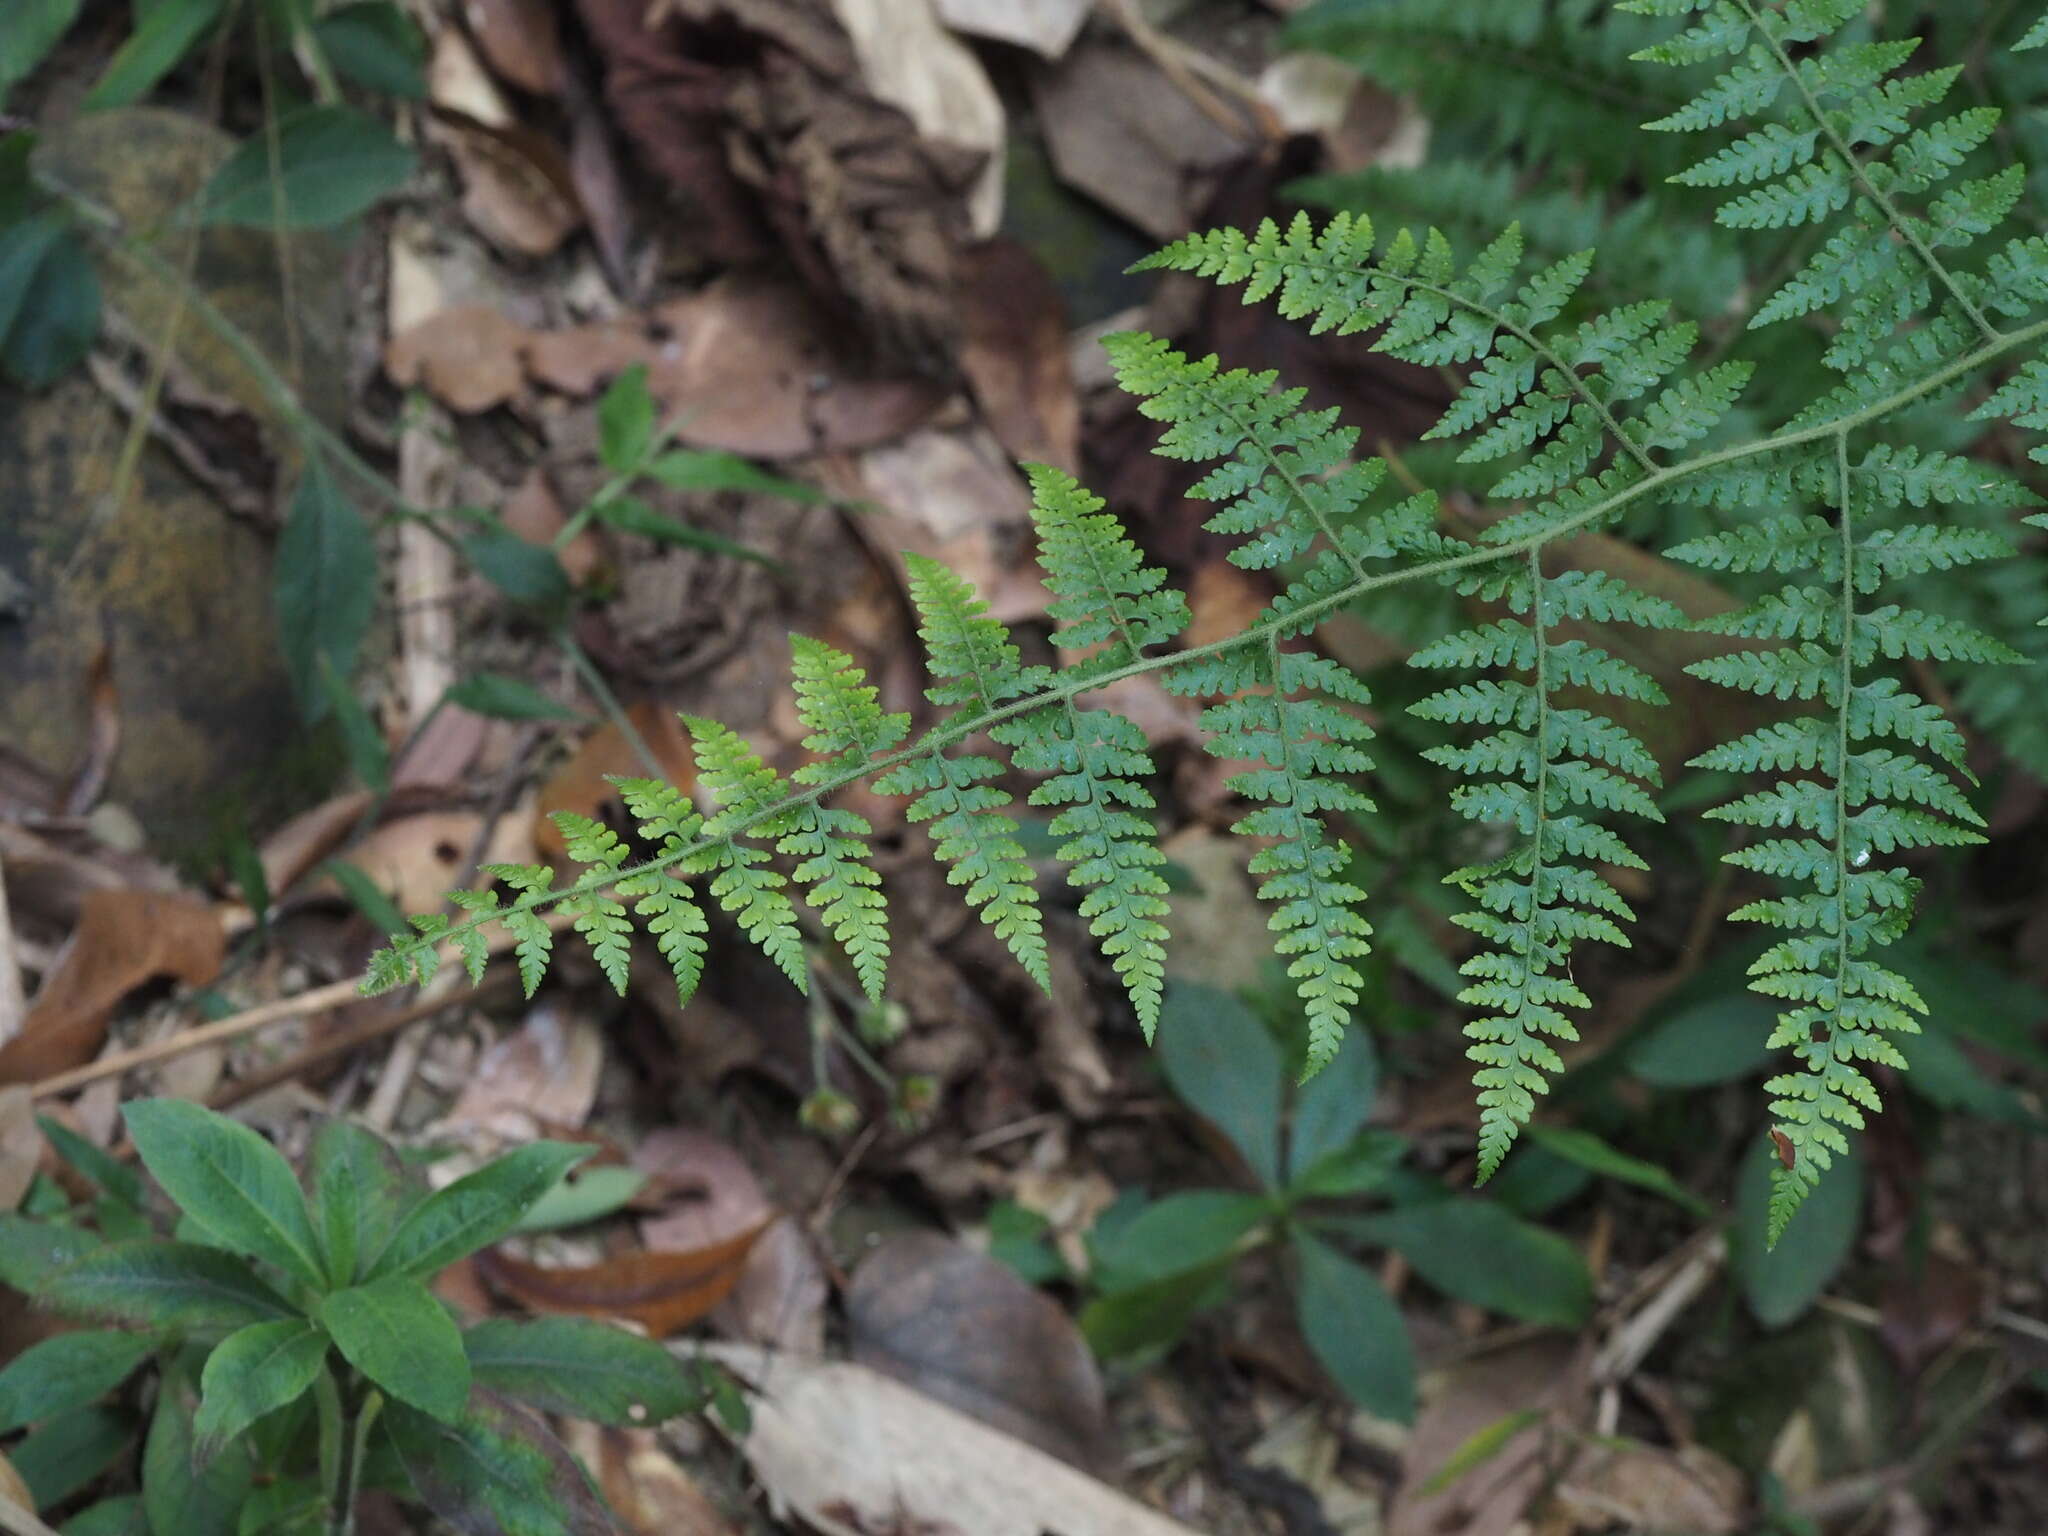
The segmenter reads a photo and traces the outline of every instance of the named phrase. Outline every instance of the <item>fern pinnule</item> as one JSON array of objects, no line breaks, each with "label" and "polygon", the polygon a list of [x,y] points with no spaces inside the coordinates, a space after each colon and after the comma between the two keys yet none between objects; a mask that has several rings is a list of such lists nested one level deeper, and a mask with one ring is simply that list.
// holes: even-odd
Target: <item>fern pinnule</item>
[{"label": "fern pinnule", "polygon": [[[948,881],[965,887],[965,898],[1008,947],[1028,975],[1050,990],[1050,971],[1039,900],[1015,820],[1005,812],[1012,795],[991,781],[1002,776],[1003,764],[983,755],[948,753],[945,734],[948,721],[930,749],[897,765],[875,783],[879,792],[914,797],[906,813],[913,822],[928,823],[937,858],[948,867]],[[953,719],[988,716],[1003,702],[1043,689],[1050,679],[1044,667],[1023,667],[1017,647],[968,582],[937,562],[914,554],[907,556],[911,592],[934,681],[926,696],[935,704],[957,706]]]}]

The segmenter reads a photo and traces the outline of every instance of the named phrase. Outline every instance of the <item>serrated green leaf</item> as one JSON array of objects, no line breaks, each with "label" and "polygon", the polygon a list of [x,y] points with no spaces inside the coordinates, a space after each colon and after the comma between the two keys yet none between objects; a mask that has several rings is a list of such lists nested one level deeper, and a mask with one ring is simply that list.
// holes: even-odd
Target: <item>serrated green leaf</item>
[{"label": "serrated green leaf", "polygon": [[699,1407],[702,1395],[696,1384],[662,1345],[601,1322],[583,1318],[556,1317],[524,1322],[493,1318],[468,1329],[462,1337],[476,1383],[555,1414],[623,1426],[650,1426]]},{"label": "serrated green leaf", "polygon": [[469,1395],[470,1373],[461,1334],[443,1306],[419,1280],[396,1272],[323,1297],[318,1305],[317,1319],[344,1358],[386,1392],[448,1424],[460,1418]]},{"label": "serrated green leaf", "polygon": [[592,1154],[590,1147],[542,1141],[524,1145],[428,1196],[405,1215],[381,1256],[363,1272],[369,1281],[393,1276],[427,1278],[452,1262],[507,1235],[527,1211],[572,1168]]},{"label": "serrated green leaf", "polygon": [[207,1461],[223,1444],[241,1435],[256,1420],[291,1403],[313,1386],[328,1350],[328,1337],[308,1319],[294,1319],[246,1327],[226,1337],[208,1356],[201,1377],[201,1401],[192,1428],[196,1458]]},{"label": "serrated green leaf", "polygon": [[249,1127],[184,1100],[155,1099],[125,1105],[122,1116],[143,1163],[165,1192],[221,1246],[276,1267],[316,1291],[326,1283],[319,1244],[296,1178],[281,1153]]}]

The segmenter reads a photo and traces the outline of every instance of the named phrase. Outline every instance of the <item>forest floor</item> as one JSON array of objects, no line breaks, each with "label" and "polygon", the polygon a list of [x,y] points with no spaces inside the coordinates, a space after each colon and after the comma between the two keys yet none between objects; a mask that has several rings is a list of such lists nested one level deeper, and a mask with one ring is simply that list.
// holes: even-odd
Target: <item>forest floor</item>
[{"label": "forest floor", "polygon": [[[1431,424],[1449,385],[1186,280],[1128,276],[1128,263],[1185,230],[1288,214],[1294,177],[1423,156],[1431,125],[1341,67],[1282,48],[1286,4],[928,0],[410,0],[427,45],[423,96],[396,111],[422,168],[355,231],[194,255],[188,279],[255,341],[302,410],[425,517],[377,521],[377,606],[354,675],[308,727],[268,598],[296,460],[265,393],[194,312],[121,288],[88,368],[36,398],[0,392],[0,503],[24,509],[0,570],[0,1208],[56,1175],[36,1113],[119,1152],[121,1103],[161,1093],[228,1108],[297,1154],[320,1116],[353,1113],[455,1169],[535,1136],[585,1138],[638,1177],[593,1189],[571,1223],[444,1274],[442,1294],[472,1311],[609,1311],[727,1358],[760,1393],[751,1438],[699,1424],[571,1435],[629,1532],[917,1536],[1744,1531],[2048,1532],[2048,1153],[2043,1122],[2047,792],[2009,774],[1969,918],[1994,940],[1926,963],[1953,998],[2024,1015],[2034,1058],[1959,1057],[1950,1102],[1885,1114],[1807,1285],[1744,1244],[1737,1191],[1757,1155],[1764,1006],[1712,936],[1732,891],[1710,867],[1644,889],[1638,949],[1595,961],[1600,1000],[1545,1124],[1602,1138],[1532,1143],[1484,1203],[1470,1198],[1474,1118],[1439,850],[1458,835],[1425,765],[1387,786],[1372,854],[1381,940],[1352,1130],[1396,1150],[1396,1185],[1492,1213],[1431,1239],[1362,1239],[1346,1257],[1398,1303],[1421,1375],[1413,1423],[1362,1408],[1304,1334],[1321,1304],[1287,1245],[1212,1236],[1189,1192],[1252,1191],[1281,1129],[1283,1010],[1228,791],[1184,701],[1141,679],[1115,699],[1152,738],[1174,908],[1167,1029],[1214,1030],[1238,1055],[1161,1065],[1056,880],[1047,890],[1052,989],[1035,988],[963,905],[894,799],[860,790],[892,902],[889,1005],[877,1011],[822,946],[806,999],[723,926],[700,992],[684,1006],[657,955],[637,953],[623,997],[574,954],[526,1001],[507,960],[418,994],[350,995],[393,910],[431,913],[484,864],[559,857],[558,811],[626,824],[607,773],[697,780],[680,712],[724,721],[784,774],[807,759],[788,684],[792,630],[852,654],[892,708],[929,718],[903,551],[966,575],[1036,660],[1052,659],[1020,459],[1075,472],[1190,597],[1197,639],[1241,628],[1271,595],[1201,532],[1187,467],[1149,453],[1157,431],[1112,384],[1097,338],[1133,328],[1306,387],[1395,460]],[[127,23],[104,6],[14,104],[131,220],[262,119],[255,77],[212,66],[111,121],[74,113]],[[713,490],[647,482],[632,520],[581,515],[608,483],[599,401],[636,366],[676,444],[711,455]],[[464,559],[460,508],[485,508],[568,577],[564,605],[519,562]],[[1405,643],[1362,616],[1324,637],[1360,672],[1397,678]],[[0,1296],[0,1361],[46,1325]],[[1369,1234],[1380,1195],[1335,1203]]]}]

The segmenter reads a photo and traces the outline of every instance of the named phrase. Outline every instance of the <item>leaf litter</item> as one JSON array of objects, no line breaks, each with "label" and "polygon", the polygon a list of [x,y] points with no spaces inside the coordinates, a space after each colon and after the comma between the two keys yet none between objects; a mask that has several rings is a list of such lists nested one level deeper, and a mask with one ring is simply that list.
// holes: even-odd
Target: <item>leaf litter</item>
[{"label": "leaf litter", "polygon": [[[378,921],[337,860],[400,911],[432,911],[483,862],[563,856],[560,811],[633,832],[611,778],[659,771],[704,805],[678,709],[732,717],[780,771],[804,761],[801,724],[773,701],[793,628],[853,651],[894,710],[918,707],[900,552],[911,548],[970,573],[997,613],[1041,647],[1045,593],[1032,569],[1020,457],[1088,473],[1191,591],[1201,633],[1237,630],[1269,591],[1197,549],[1190,512],[1092,369],[1091,333],[1136,323],[1261,368],[1283,355],[1262,324],[1166,284],[1148,294],[1093,277],[1058,231],[1091,230],[1105,249],[1283,208],[1281,165],[1352,168],[1414,136],[1400,109],[1282,49],[1256,6],[1226,36],[1194,8],[989,0],[473,0],[433,11],[425,106],[404,109],[426,168],[390,243],[386,303],[352,319],[358,417],[392,421],[424,395],[453,470],[432,501],[449,530],[491,526],[560,570],[567,601],[547,612],[477,566],[445,604],[449,676],[505,679],[422,729],[388,639],[365,645],[353,685],[392,786],[331,772],[284,818],[243,830],[251,857],[187,861],[180,890],[44,791],[0,799],[15,960],[35,984],[21,1033],[1,1048],[0,1201],[19,1202],[40,1166],[22,1114],[36,1083],[137,1036],[140,993],[170,984],[174,1017],[197,1023],[199,988],[277,995],[349,972]],[[1651,1408],[1606,1420],[1578,1343],[1440,1304],[1396,1257],[1377,1270],[1437,1371],[1412,1431],[1351,1410],[1301,1343],[1276,1254],[1246,1257],[1176,1350],[1104,1372],[1077,1325],[1106,1245],[1134,1203],[1256,1175],[1163,1087],[1059,918],[1053,998],[1023,992],[939,890],[895,804],[852,795],[901,871],[895,1011],[869,1009],[823,959],[808,1004],[736,965],[679,1009],[664,970],[636,963],[623,1000],[568,967],[535,1003],[452,1006],[411,1056],[374,1042],[251,1103],[250,1115],[285,1140],[304,1135],[316,1104],[389,1107],[399,1138],[452,1170],[534,1137],[585,1137],[607,1149],[555,1208],[564,1224],[516,1236],[441,1281],[466,1308],[621,1317],[692,1352],[708,1337],[749,1385],[755,1425],[726,1451],[698,1436],[602,1429],[569,1442],[628,1530],[966,1533],[1316,1529],[1596,1531],[1615,1519],[1737,1530],[1746,1491],[1651,1372],[1627,1382]],[[673,503],[783,562],[773,575],[580,516],[602,485],[600,399],[637,366],[677,447],[741,455],[832,501],[730,491]],[[1229,813],[1221,768],[1196,751],[1185,707],[1142,686],[1117,695],[1158,746],[1186,980],[1257,990],[1241,872],[1216,854]],[[1966,1337],[1980,1271],[1959,1262],[1883,1292],[1882,1339],[1912,1371]],[[1415,411],[1363,352],[1316,363],[1315,387],[1385,423]],[[1374,1108],[1426,1144],[1464,1113],[1432,1106],[1423,1054]],[[1605,1328],[1651,1313],[1661,1275],[1615,1275]],[[833,1138],[798,1125],[796,1107],[821,1087],[852,1108],[859,1127]],[[188,1092],[230,1090],[256,1057],[234,1052],[189,1079]],[[1018,192],[1021,156],[1050,164],[1055,219]],[[1820,1478],[1797,1420],[1779,1430],[1777,1463]],[[91,802],[136,744],[103,731]]]}]

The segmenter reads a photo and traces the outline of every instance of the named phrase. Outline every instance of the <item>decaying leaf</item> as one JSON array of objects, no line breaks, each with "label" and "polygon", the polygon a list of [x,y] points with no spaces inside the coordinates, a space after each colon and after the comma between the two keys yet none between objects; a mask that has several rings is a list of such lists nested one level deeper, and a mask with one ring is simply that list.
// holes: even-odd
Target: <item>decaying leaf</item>
[{"label": "decaying leaf", "polygon": [[758,457],[778,459],[867,447],[892,440],[933,413],[942,398],[936,385],[907,372],[879,367],[848,345],[847,333],[794,286],[770,277],[740,273],[659,308],[658,319],[668,334],[650,366],[649,383],[685,441]]},{"label": "decaying leaf", "polygon": [[1186,232],[1214,184],[1217,172],[1247,148],[1193,103],[1160,70],[1133,49],[1086,40],[1069,51],[1056,68],[1035,80],[1034,99],[1056,171],[1067,184],[1095,199],[1161,242]]},{"label": "decaying leaf", "polygon": [[[380,826],[345,855],[346,861],[362,871],[403,912],[438,911],[446,893],[467,875],[465,862],[484,827],[483,817],[467,811],[432,811],[397,818]],[[479,862],[530,862],[534,845],[521,815],[510,813],[497,819]]]},{"label": "decaying leaf", "polygon": [[472,415],[512,400],[524,383],[522,351],[528,333],[496,308],[488,305],[459,305],[446,308],[392,337],[385,350],[384,367],[391,380],[402,387],[421,386],[455,411]]},{"label": "decaying leaf", "polygon": [[629,1252],[591,1265],[556,1268],[539,1266],[494,1248],[475,1255],[476,1272],[488,1287],[536,1312],[586,1315],[635,1322],[656,1338],[665,1338],[702,1320],[733,1290],[751,1247],[768,1223],[763,1221],[719,1242],[688,1252]]},{"label": "decaying leaf", "polygon": [[1004,1264],[937,1233],[909,1233],[887,1240],[861,1261],[846,1297],[852,1357],[1077,1467],[1098,1468],[1109,1433],[1102,1385],[1087,1345],[1064,1309]]},{"label": "decaying leaf", "polygon": [[79,924],[31,1005],[21,1034],[0,1047],[0,1084],[31,1082],[84,1064],[101,1045],[112,1010],[126,993],[152,979],[169,976],[191,987],[207,984],[218,974],[225,950],[221,921],[209,904],[182,893],[113,889],[90,892],[83,903]]},{"label": "decaying leaf", "polygon": [[1077,37],[1093,6],[1093,0],[936,0],[940,19],[957,31],[1029,48],[1046,59],[1058,60]]},{"label": "decaying leaf", "polygon": [[564,1429],[568,1445],[594,1473],[608,1505],[633,1536],[735,1536],[737,1528],[691,1476],[663,1447],[659,1436],[651,1431],[616,1428],[572,1420]]},{"label": "decaying leaf", "polygon": [[963,262],[961,369],[992,431],[1013,460],[1047,463],[1078,474],[1080,414],[1071,362],[1065,304],[1040,262],[1017,242],[1000,236],[967,249]]},{"label": "decaying leaf", "polygon": [[556,1135],[583,1127],[594,1103],[604,1059],[604,1037],[594,1021],[548,1001],[535,1005],[519,1028],[498,1040],[483,1053],[444,1120],[446,1127],[485,1126],[515,1142],[530,1139],[541,1125]]},{"label": "decaying leaf", "polygon": [[1048,1532],[1116,1536],[1192,1536],[1189,1528],[1035,1448],[862,1365],[814,1361],[737,1346],[713,1351],[762,1391],[751,1400],[752,1428],[742,1448],[778,1512],[794,1512],[831,1536],[872,1536],[874,1529],[897,1529],[969,1533],[973,1536],[1042,1536]]},{"label": "decaying leaf", "polygon": [[560,89],[565,67],[556,8],[551,0],[468,0],[463,9],[464,20],[485,61],[495,73],[514,86],[537,95],[551,95]]}]

